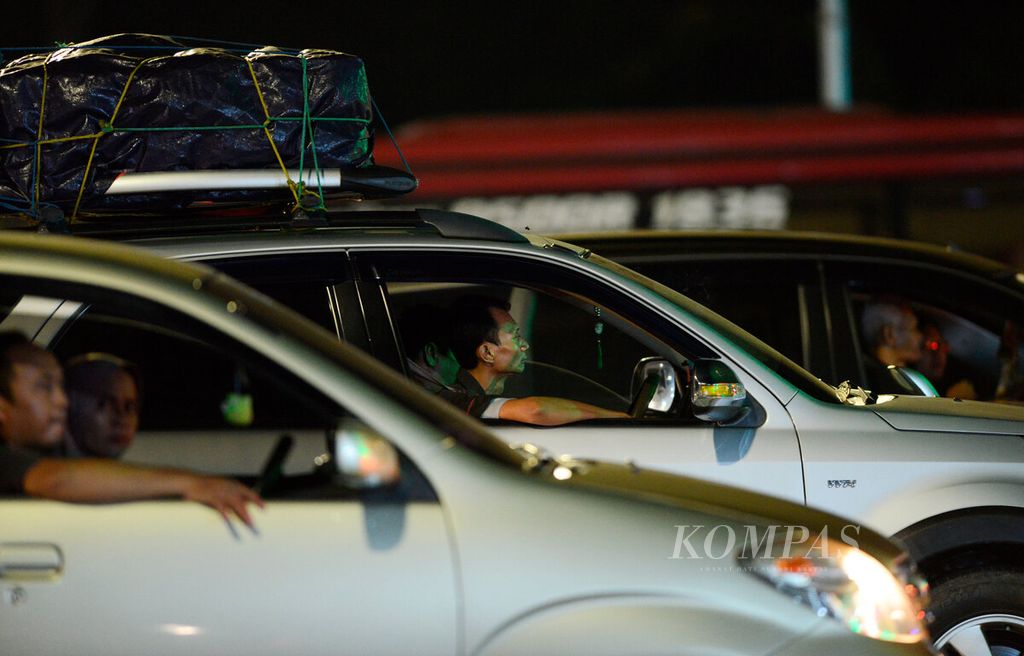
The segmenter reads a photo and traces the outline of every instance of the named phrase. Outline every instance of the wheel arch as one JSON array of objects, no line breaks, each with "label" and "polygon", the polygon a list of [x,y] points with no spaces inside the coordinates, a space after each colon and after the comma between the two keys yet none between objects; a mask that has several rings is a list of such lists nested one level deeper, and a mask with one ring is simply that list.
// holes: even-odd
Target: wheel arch
[{"label": "wheel arch", "polygon": [[959,572],[981,569],[1001,569],[1024,570],[1024,508],[999,505],[992,505],[953,510],[921,520],[897,532],[893,537],[906,548],[933,587]]}]

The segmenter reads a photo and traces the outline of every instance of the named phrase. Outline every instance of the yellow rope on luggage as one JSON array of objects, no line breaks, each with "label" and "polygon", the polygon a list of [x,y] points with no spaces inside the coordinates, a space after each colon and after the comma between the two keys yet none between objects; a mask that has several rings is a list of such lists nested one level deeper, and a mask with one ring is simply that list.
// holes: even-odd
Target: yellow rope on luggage
[{"label": "yellow rope on luggage", "polygon": [[[296,204],[299,204],[299,197],[296,191],[294,181],[291,179],[286,166],[275,144],[269,128],[273,121],[271,117],[253,67],[251,61],[246,58],[245,60],[249,71],[252,78],[259,101],[264,113],[265,119],[263,126],[263,130],[267,138],[273,153],[287,180],[289,189],[292,194]],[[300,169],[300,180],[302,173]]]},{"label": "yellow rope on luggage", "polygon": [[[248,125],[123,128],[115,127],[115,122],[124,103],[130,86],[139,70],[156,58],[143,59],[136,65],[126,79],[117,102],[107,122],[100,121],[100,131],[90,134],[48,138],[44,138],[44,127],[48,74],[47,65],[49,57],[43,63],[43,80],[38,121],[35,141],[1,144],[0,150],[31,147],[35,149],[33,166],[34,176],[31,212],[35,212],[40,203],[42,165],[42,147],[46,145],[83,140],[92,140],[91,146],[69,222],[73,223],[77,221],[79,211],[101,137],[117,132],[135,132],[177,130],[208,130],[261,129],[285,178],[296,207],[300,207],[302,197],[307,195],[316,198],[323,206],[323,196],[312,128],[313,124],[320,121],[352,122],[370,124],[370,119],[342,117],[312,117],[310,113],[306,74],[306,61],[303,56],[303,88],[304,104],[302,117],[271,116],[267,103],[251,60],[243,57],[252,80],[264,119],[261,124]],[[303,123],[299,162],[299,181],[292,179],[280,151],[273,138],[272,129],[277,121],[299,121]],[[305,148],[307,133],[313,150],[313,161],[321,193],[309,190],[303,181]]]},{"label": "yellow rope on luggage", "polygon": [[35,167],[34,176],[35,180],[33,200],[33,205],[38,206],[39,202],[41,167],[41,145],[39,142],[42,138],[43,125],[48,77],[47,68],[48,57],[43,63],[43,80],[40,105],[39,118],[37,129],[34,163]]},{"label": "yellow rope on luggage", "polygon": [[92,139],[102,135],[102,133],[94,133],[90,134],[46,139],[28,142],[22,142],[11,144],[4,146],[0,146],[0,150],[6,149],[23,148],[38,145],[45,145],[70,141]]},{"label": "yellow rope on luggage", "polygon": [[127,93],[128,88],[136,73],[139,69],[147,60],[143,60],[133,68],[126,81],[119,98],[111,115],[107,123],[100,132],[95,135],[93,141],[81,181],[73,210],[69,219],[69,223],[75,223],[77,219],[77,214],[89,176],[94,157],[100,138],[105,135],[113,132],[113,124],[116,117],[120,110]]}]

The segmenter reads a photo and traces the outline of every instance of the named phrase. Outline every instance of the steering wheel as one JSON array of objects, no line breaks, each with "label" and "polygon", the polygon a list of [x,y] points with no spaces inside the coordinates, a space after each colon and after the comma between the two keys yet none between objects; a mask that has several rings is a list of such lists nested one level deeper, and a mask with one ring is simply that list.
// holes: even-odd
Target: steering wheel
[{"label": "steering wheel", "polygon": [[646,377],[640,386],[630,405],[628,413],[632,419],[642,419],[646,414],[649,405],[654,396],[657,391],[659,383],[659,377],[655,372],[651,372]]},{"label": "steering wheel", "polygon": [[278,439],[262,470],[253,487],[261,496],[265,496],[277,487],[283,474],[283,465],[294,444],[294,438],[289,434],[283,434]]}]

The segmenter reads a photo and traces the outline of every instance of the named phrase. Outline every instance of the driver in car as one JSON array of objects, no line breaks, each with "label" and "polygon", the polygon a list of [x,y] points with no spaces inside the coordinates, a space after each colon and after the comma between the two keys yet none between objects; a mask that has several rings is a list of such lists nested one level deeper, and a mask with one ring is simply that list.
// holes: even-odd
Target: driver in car
[{"label": "driver in car", "polygon": [[[509,377],[524,372],[529,344],[521,334],[518,324],[509,312],[511,304],[498,299],[479,296],[466,296],[456,302],[453,309],[454,320],[451,351],[461,367],[456,375],[456,381],[470,396],[500,398]],[[553,426],[591,419],[628,418],[626,413],[559,397],[532,396],[520,398],[503,399],[498,411],[498,418],[524,423]]]},{"label": "driver in car", "polygon": [[866,303],[861,317],[862,331],[867,347],[863,362],[870,390],[876,394],[904,393],[886,370],[888,366],[907,367],[916,366],[923,356],[923,335],[920,329],[917,315],[907,303],[894,297],[881,297]]},{"label": "driver in car", "polygon": [[399,328],[406,353],[405,364],[409,377],[430,393],[437,395],[471,416],[479,418],[500,418],[500,407],[509,399],[481,394],[471,394],[459,379],[460,365],[451,351],[447,327],[437,317],[447,317],[446,313],[432,306],[420,305],[404,311],[399,322]]}]

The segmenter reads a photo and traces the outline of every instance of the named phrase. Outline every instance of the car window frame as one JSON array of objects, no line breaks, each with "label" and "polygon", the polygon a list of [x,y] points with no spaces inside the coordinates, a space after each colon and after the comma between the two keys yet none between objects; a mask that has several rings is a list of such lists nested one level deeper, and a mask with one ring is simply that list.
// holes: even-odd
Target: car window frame
[{"label": "car window frame", "polygon": [[[805,254],[787,254],[766,252],[742,253],[742,266],[754,268],[763,267],[769,276],[777,268],[776,264],[791,268],[786,273],[794,281],[797,298],[801,357],[793,361],[822,380],[837,382],[835,360],[832,345],[832,313],[829,306],[823,264],[817,256]],[[630,252],[620,255],[611,254],[610,259],[634,270],[636,265],[653,264],[669,266],[694,267],[699,273],[702,263],[712,263],[719,265],[736,264],[737,253],[710,252],[692,253],[661,253],[647,254]],[[649,278],[658,279],[641,270],[636,271]],[[710,308],[729,319],[729,315]],[[699,303],[701,299],[687,297]],[[666,285],[684,294],[672,285]],[[746,329],[752,333],[757,330]]]},{"label": "car window frame", "polygon": [[[74,312],[60,317],[50,316],[46,322],[61,321],[59,327],[44,325],[37,338],[45,335],[46,343],[39,345],[52,353],[76,322],[88,320],[89,310],[94,306],[108,303],[150,310],[175,321],[198,326],[203,335],[197,336],[184,333],[180,324],[174,328],[158,325],[155,331],[185,339],[229,355],[247,368],[260,371],[268,381],[283,377],[299,385],[312,395],[290,394],[302,398],[306,404],[320,406],[322,415],[330,418],[320,431],[324,438],[324,452],[328,452],[330,434],[340,425],[344,417],[358,417],[328,395],[317,389],[283,364],[257,351],[251,346],[188,313],[160,302],[114,287],[20,274],[0,274],[0,285],[21,289],[20,297],[30,296],[52,300],[60,306],[71,303],[77,307]],[[398,486],[366,490],[342,485],[313,471],[281,477],[282,488],[291,492],[286,497],[272,496],[268,498],[290,501],[369,501],[383,503],[418,501],[439,503],[439,497],[420,467],[395,442],[388,440],[398,453],[402,475]],[[223,433],[226,439],[243,440],[253,434],[281,433],[282,438],[293,430],[279,427],[234,430],[224,428],[183,428],[180,433],[200,437],[214,433]],[[212,474],[237,478],[249,484],[257,482],[255,477],[240,471],[196,470]],[[142,428],[139,432],[162,434],[179,432],[168,428],[149,430]],[[160,462],[146,462],[147,466],[169,466]],[[278,390],[289,390],[288,385],[277,383]],[[294,431],[308,433],[309,429],[300,428]],[[150,324],[148,316],[142,323]]]},{"label": "car window frame", "polygon": [[[553,288],[562,293],[589,298],[612,310],[673,352],[680,354],[688,353],[679,341],[697,345],[699,358],[717,359],[720,355],[704,342],[683,331],[629,295],[602,284],[590,274],[542,258],[526,257],[515,252],[443,248],[399,247],[384,250],[378,247],[350,248],[350,253],[357,276],[369,277],[378,288],[380,297],[387,300],[387,282],[435,282],[439,275],[457,276],[462,281],[534,289],[547,295]],[[550,275],[535,275],[536,280],[525,284],[521,276],[481,273],[479,267],[471,267],[467,261],[493,264],[500,256],[529,267],[541,268]],[[389,312],[389,324],[379,328],[387,331],[377,339],[398,343],[394,356],[386,364],[397,371],[407,373],[396,322]],[[603,421],[623,425],[671,425],[690,426],[705,423],[693,417],[680,415],[669,417],[654,417],[640,422],[628,419]],[[566,290],[557,283],[559,279],[568,279],[586,289]],[[412,274],[401,273],[396,276],[389,263],[400,262],[402,267],[416,271]],[[636,312],[648,321],[661,324],[660,332],[653,331],[645,321],[634,319]],[[439,272],[436,263],[443,261],[445,267],[454,267],[456,273],[448,273],[451,268]],[[634,314],[627,314],[619,308],[627,304]],[[499,420],[486,420],[487,424],[503,422]]]}]

